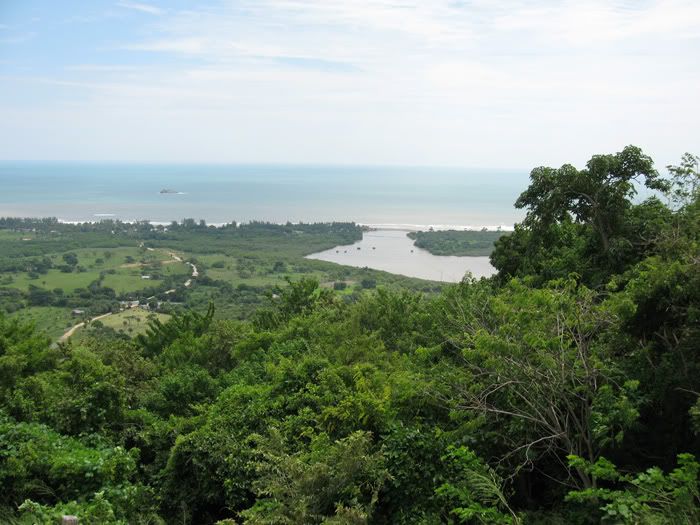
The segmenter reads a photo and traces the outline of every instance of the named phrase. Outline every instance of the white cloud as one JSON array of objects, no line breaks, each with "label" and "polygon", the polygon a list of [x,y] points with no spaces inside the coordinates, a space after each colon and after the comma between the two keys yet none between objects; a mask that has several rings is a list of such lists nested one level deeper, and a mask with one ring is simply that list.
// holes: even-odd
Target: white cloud
[{"label": "white cloud", "polygon": [[495,29],[505,31],[524,31],[543,42],[555,42],[586,47],[638,38],[645,38],[663,36],[670,38],[690,38],[700,36],[700,27],[697,22],[700,18],[700,4],[683,0],[665,0],[641,4],[621,2],[593,1],[583,2],[570,0],[558,3],[540,3],[511,9],[495,18]]},{"label": "white cloud", "polygon": [[134,10],[146,13],[153,15],[162,15],[164,12],[164,10],[158,7],[148,4],[138,2],[124,1],[117,2],[117,6],[122,8]]},{"label": "white cloud", "polygon": [[[697,149],[695,122],[700,121],[700,66],[700,3],[680,0],[649,0],[645,2],[558,1],[356,0],[233,0],[182,11],[157,9],[160,17],[143,17],[144,24],[126,38],[111,34],[104,46],[115,61],[64,64],[61,75],[22,80],[27,85],[42,84],[56,91],[41,104],[34,100],[24,108],[8,101],[0,110],[25,111],[52,130],[51,141],[61,141],[59,128],[75,119],[86,128],[87,149],[100,153],[118,147],[109,157],[194,160],[400,163],[525,166],[583,160],[595,152],[613,151],[635,141],[665,162],[675,161],[685,149]],[[0,124],[0,133],[11,138],[24,126],[19,118],[12,130]],[[64,142],[64,147],[80,157],[80,149]]]}]

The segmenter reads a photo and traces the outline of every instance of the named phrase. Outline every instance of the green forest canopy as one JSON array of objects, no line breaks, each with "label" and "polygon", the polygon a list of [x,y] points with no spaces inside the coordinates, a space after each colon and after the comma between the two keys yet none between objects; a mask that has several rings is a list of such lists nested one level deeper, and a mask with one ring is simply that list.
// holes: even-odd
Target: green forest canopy
[{"label": "green forest canopy", "polygon": [[[491,258],[499,273],[493,279],[466,280],[435,295],[381,288],[348,301],[312,279],[297,279],[248,320],[216,320],[212,312],[185,311],[164,323],[155,322],[137,340],[95,338],[56,347],[21,320],[0,318],[0,494],[4,522],[54,523],[60,514],[77,514],[84,523],[414,524],[453,523],[697,523],[700,519],[697,455],[700,443],[700,207],[698,158],[689,155],[663,179],[640,149],[631,146],[616,154],[594,156],[582,171],[570,166],[533,169],[530,186],[515,203],[528,213],[512,234],[498,240]],[[635,205],[635,180],[661,193]]]}]

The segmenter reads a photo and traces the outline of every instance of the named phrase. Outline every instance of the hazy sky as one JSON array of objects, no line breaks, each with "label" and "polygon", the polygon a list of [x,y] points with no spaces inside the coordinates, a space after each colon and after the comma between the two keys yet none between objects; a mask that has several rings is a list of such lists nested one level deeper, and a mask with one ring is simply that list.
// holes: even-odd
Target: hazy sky
[{"label": "hazy sky", "polygon": [[700,152],[700,0],[629,0],[617,2],[517,0],[366,0],[112,1],[0,0],[0,159],[54,159],[215,162],[271,162],[450,165],[509,168],[584,162],[592,153],[619,151],[625,144],[638,144],[661,165],[678,160],[683,151]]}]

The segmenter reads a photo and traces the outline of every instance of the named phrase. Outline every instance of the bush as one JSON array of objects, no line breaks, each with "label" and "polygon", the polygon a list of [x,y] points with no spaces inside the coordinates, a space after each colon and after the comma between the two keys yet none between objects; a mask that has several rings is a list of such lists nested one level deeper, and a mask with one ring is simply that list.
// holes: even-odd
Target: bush
[{"label": "bush", "polygon": [[376,287],[376,280],[372,279],[362,279],[361,284],[362,288],[367,289],[372,289]]}]

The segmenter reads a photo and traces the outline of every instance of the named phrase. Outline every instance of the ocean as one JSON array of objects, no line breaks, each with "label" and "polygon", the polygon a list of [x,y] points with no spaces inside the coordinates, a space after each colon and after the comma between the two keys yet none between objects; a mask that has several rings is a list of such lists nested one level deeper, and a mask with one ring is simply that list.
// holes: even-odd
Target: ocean
[{"label": "ocean", "polygon": [[[352,221],[384,228],[408,230],[427,228],[509,228],[523,216],[522,211],[513,209],[513,202],[528,183],[528,172],[450,168],[406,167],[268,165],[201,165],[49,162],[4,162],[0,163],[0,216],[27,217],[55,217],[64,221],[95,221],[109,217],[126,221],[147,220],[157,223],[167,223],[185,218],[203,219],[211,224],[257,220],[276,222]],[[160,193],[165,188],[176,193]]]}]

